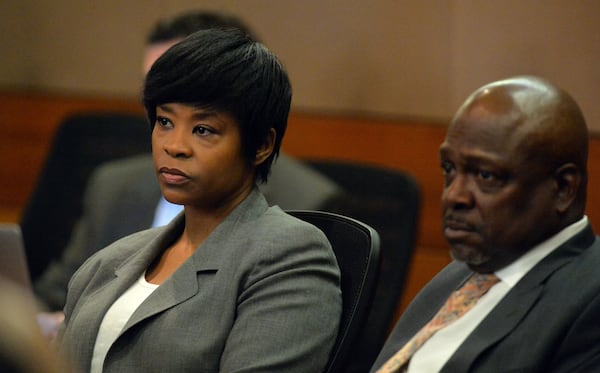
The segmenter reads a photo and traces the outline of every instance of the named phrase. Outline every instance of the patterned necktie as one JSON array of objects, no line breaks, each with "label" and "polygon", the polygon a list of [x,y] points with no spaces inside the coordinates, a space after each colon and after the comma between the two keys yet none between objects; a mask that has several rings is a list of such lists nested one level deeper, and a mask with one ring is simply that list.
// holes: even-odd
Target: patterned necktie
[{"label": "patterned necktie", "polygon": [[436,332],[459,318],[474,306],[480,297],[484,295],[499,279],[493,274],[484,274],[474,273],[462,287],[452,293],[452,294],[433,318],[407,343],[380,368],[376,373],[391,373],[400,372],[405,366],[415,352]]}]

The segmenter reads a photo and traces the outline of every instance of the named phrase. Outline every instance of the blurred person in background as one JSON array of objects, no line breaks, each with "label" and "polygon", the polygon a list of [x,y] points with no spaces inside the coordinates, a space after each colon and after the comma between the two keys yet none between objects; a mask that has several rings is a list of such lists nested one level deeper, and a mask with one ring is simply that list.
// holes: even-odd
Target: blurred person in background
[{"label": "blurred person in background", "polygon": [[48,341],[41,333],[36,323],[35,313],[36,309],[32,298],[28,297],[22,288],[9,279],[0,276],[0,299],[2,299],[2,307],[0,307],[0,372],[7,373],[62,373],[71,371],[66,362],[53,348],[49,346]]}]

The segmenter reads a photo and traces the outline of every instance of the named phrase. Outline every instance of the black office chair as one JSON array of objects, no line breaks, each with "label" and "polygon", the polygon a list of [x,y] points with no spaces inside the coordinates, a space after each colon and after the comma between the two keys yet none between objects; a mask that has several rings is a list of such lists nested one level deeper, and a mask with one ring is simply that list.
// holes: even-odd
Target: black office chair
[{"label": "black office chair", "polygon": [[151,151],[151,137],[150,127],[144,117],[130,114],[116,113],[83,113],[69,116],[60,125],[54,137],[47,157],[32,193],[22,213],[20,222],[32,280],[40,275],[52,259],[59,257],[67,243],[76,220],[81,214],[83,193],[89,177],[94,169],[102,163],[110,160]]},{"label": "black office chair", "polygon": [[357,220],[344,216],[332,213],[320,211],[290,210],[288,213],[316,226],[323,231],[329,240],[335,253],[341,272],[341,285],[343,304],[342,316],[339,332],[326,369],[325,373],[343,373],[347,372],[349,354],[361,328],[364,324],[374,288],[376,276],[379,266],[379,235],[373,228]]},{"label": "black office chair", "polygon": [[357,219],[371,226],[379,233],[381,240],[381,259],[374,294],[366,322],[352,348],[349,365],[344,373],[362,373],[368,371],[379,353],[393,324],[396,311],[403,292],[416,241],[420,203],[420,189],[412,176],[404,172],[373,165],[354,162],[333,160],[308,160],[310,165],[336,182],[345,190],[347,195],[333,202],[327,210]]}]

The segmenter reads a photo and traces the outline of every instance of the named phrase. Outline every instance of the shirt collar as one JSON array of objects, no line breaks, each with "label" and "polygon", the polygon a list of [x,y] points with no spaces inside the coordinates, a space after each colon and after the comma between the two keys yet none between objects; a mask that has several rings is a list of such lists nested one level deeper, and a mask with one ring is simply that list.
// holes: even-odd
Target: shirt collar
[{"label": "shirt collar", "polygon": [[162,196],[161,197],[156,208],[153,222],[152,227],[162,226],[167,224],[176,216],[183,210],[183,206],[170,203]]},{"label": "shirt collar", "polygon": [[539,262],[551,253],[562,244],[575,235],[583,230],[588,223],[588,219],[585,215],[582,219],[568,226],[550,238],[537,245],[507,266],[495,272],[502,282],[508,284],[511,288],[528,272]]}]

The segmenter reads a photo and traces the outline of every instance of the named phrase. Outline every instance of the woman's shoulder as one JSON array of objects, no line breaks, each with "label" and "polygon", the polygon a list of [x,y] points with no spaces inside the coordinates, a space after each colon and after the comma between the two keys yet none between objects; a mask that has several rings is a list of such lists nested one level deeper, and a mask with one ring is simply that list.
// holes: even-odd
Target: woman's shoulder
[{"label": "woman's shoulder", "polygon": [[263,229],[268,230],[273,235],[296,236],[311,238],[318,238],[327,241],[327,240],[323,232],[315,226],[305,221],[287,213],[277,206],[273,206],[268,209],[259,221],[259,226]]},{"label": "woman's shoulder", "polygon": [[337,276],[339,271],[334,253],[330,243],[324,233],[315,226],[284,212],[278,207],[270,207],[263,214],[236,227],[227,240],[227,244],[220,248],[227,259],[227,267],[242,275],[250,284],[275,274],[279,276],[289,271],[299,274],[309,268],[326,276],[333,274]]},{"label": "woman's shoulder", "polygon": [[252,256],[256,255],[260,257],[274,258],[289,257],[299,253],[305,257],[333,257],[333,252],[330,243],[324,233],[318,228],[311,224],[286,213],[278,207],[271,207],[257,219],[244,225],[237,233],[246,243],[247,253]]}]

